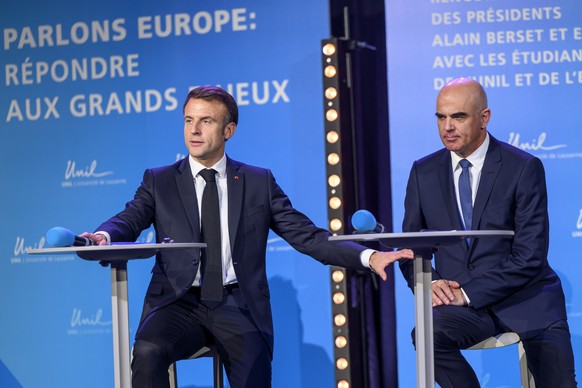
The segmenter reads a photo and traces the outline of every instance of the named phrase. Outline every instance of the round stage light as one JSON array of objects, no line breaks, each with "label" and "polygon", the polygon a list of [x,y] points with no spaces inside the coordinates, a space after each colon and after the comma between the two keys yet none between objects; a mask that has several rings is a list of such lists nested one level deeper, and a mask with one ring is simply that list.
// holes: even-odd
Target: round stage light
[{"label": "round stage light", "polygon": [[341,207],[341,201],[339,197],[332,197],[331,199],[330,197],[329,204],[330,208],[336,210]]},{"label": "round stage light", "polygon": [[324,75],[329,78],[335,77],[337,73],[337,69],[334,66],[330,65],[329,65],[325,67],[324,71]]},{"label": "round stage light", "polygon": [[340,158],[338,154],[336,153],[330,153],[327,158],[328,163],[331,165],[335,165],[339,163]]},{"label": "round stage light", "polygon": [[332,278],[334,282],[338,283],[344,280],[344,274],[341,270],[337,270],[332,273]]},{"label": "round stage light", "polygon": [[341,370],[345,370],[348,366],[348,362],[347,359],[346,359],[342,357],[342,358],[337,359],[336,363],[336,367]]},{"label": "round stage light", "polygon": [[330,227],[332,231],[336,232],[342,228],[342,224],[341,220],[337,219],[332,219],[330,222]]},{"label": "round stage light", "polygon": [[328,55],[329,56],[335,54],[336,50],[336,46],[330,43],[328,43],[324,45],[322,49],[324,55]]},{"label": "round stage light", "polygon": [[338,114],[337,110],[333,109],[328,109],[326,113],[326,119],[329,121],[334,121],[338,118],[339,114]]},{"label": "round stage light", "polygon": [[336,314],[334,318],[334,322],[336,325],[337,326],[343,326],[346,322],[347,320],[345,315],[343,314]]},{"label": "round stage light", "polygon": [[333,296],[333,300],[335,304],[342,304],[345,300],[345,294],[341,292],[336,292]]},{"label": "round stage light", "polygon": [[335,344],[337,348],[343,348],[347,345],[347,341],[346,337],[342,336],[337,336],[335,340]]},{"label": "round stage light", "polygon": [[339,139],[339,135],[338,132],[334,131],[331,131],[327,133],[326,138],[327,141],[332,144],[336,143]]},{"label": "round stage light", "polygon": [[336,88],[332,87],[328,87],[325,91],[325,97],[329,99],[333,99],[337,97],[338,93]]}]

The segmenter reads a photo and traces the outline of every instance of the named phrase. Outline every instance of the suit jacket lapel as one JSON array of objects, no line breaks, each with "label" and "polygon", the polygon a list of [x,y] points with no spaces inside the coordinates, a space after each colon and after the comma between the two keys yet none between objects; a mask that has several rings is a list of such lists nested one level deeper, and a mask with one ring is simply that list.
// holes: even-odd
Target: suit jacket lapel
[{"label": "suit jacket lapel", "polygon": [[[463,228],[460,217],[460,213],[457,205],[452,172],[450,152],[445,150],[439,161],[438,173],[440,185],[443,189],[439,191],[442,193],[446,213],[449,217],[454,229],[458,230],[462,230]],[[435,192],[439,192],[436,189]]]},{"label": "suit jacket lapel", "polygon": [[489,199],[496,179],[502,164],[502,162],[499,145],[496,139],[490,135],[490,144],[486,155],[474,205],[473,210],[472,229],[479,229],[480,221],[485,207]]},{"label": "suit jacket lapel", "polygon": [[231,252],[234,252],[234,245],[241,214],[243,203],[243,192],[245,180],[245,176],[239,169],[239,164],[227,157],[227,176],[228,198],[228,222]]},{"label": "suit jacket lapel", "polygon": [[198,205],[195,188],[194,179],[190,167],[188,158],[185,158],[178,167],[178,171],[176,175],[176,181],[179,193],[192,229],[194,232],[194,242],[200,242],[201,240],[200,223]]}]

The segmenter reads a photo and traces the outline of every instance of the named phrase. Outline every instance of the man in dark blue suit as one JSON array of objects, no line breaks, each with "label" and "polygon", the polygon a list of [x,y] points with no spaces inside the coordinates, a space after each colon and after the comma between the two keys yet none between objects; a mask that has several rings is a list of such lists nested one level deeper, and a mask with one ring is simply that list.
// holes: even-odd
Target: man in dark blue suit
[{"label": "man in dark blue suit", "polygon": [[[187,358],[205,345],[214,343],[221,357],[231,386],[255,388],[270,387],[273,346],[273,328],[265,261],[268,232],[270,228],[298,251],[313,257],[322,263],[362,270],[372,269],[386,280],[384,268],[395,260],[413,257],[412,251],[390,252],[376,252],[354,243],[329,243],[329,232],[318,228],[304,215],[295,209],[269,170],[248,165],[230,159],[225,153],[225,142],[234,135],[238,120],[238,107],[231,95],[217,87],[200,87],[189,92],[184,105],[184,138],[190,156],[173,165],[147,170],[133,200],[129,202],[124,210],[98,227],[96,232],[82,234],[103,245],[113,241],[135,241],[142,231],[154,224],[157,243],[169,238],[177,242],[205,242],[209,245],[202,253],[181,251],[158,253],[152,272],[152,278],[145,297],[144,307],[134,346],[132,366],[132,384],[134,388],[169,386],[168,367],[177,360]],[[213,205],[205,201],[215,195],[215,215],[205,216]],[[213,188],[213,194],[207,194],[206,188]],[[219,285],[211,290],[214,279]]]},{"label": "man in dark blue suit", "polygon": [[[433,282],[432,287],[433,303],[435,364],[435,380],[443,387],[479,387],[479,381],[460,351],[496,334],[509,331],[517,332],[523,342],[530,370],[538,388],[576,387],[573,356],[561,282],[547,261],[549,228],[544,168],[540,160],[521,150],[495,139],[486,130],[491,114],[484,89],[477,81],[461,78],[452,81],[442,88],[437,98],[436,115],[439,132],[444,148],[415,162],[411,170],[406,193],[403,231],[438,230],[514,230],[514,237],[484,238],[441,247],[434,256]],[[410,262],[402,261],[400,267],[409,285],[413,289],[413,270]]]}]

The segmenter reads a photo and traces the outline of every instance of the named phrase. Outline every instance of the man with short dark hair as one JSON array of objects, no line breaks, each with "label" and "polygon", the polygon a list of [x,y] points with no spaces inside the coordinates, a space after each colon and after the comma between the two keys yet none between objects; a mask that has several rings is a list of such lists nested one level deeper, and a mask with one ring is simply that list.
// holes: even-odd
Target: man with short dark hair
[{"label": "man with short dark hair", "polygon": [[168,367],[177,360],[187,358],[205,345],[213,343],[219,352],[232,387],[262,388],[271,386],[271,366],[273,347],[273,328],[265,261],[268,232],[270,228],[299,251],[323,263],[363,270],[371,268],[386,280],[384,268],[395,260],[414,257],[410,250],[395,252],[376,252],[354,243],[332,243],[328,241],[329,233],[316,227],[307,217],[292,207],[290,200],[276,183],[271,171],[234,161],[225,155],[225,142],[235,134],[238,120],[238,109],[233,97],[220,88],[207,86],[193,89],[188,95],[184,107],[184,138],[190,156],[170,166],[146,170],[142,184],[124,210],[97,228],[98,232],[82,234],[101,244],[107,244],[112,241],[135,241],[142,231],[154,224],[158,243],[169,237],[176,242],[206,242],[208,247],[201,252],[167,251],[157,254],[134,347],[132,366],[132,384],[134,388],[169,386]]}]

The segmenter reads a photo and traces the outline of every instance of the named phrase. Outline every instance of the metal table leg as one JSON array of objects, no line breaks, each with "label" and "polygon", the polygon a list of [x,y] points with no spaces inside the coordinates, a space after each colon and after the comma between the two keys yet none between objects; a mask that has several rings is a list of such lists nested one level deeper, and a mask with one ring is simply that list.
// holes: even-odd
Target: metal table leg
[{"label": "metal table leg", "polygon": [[417,388],[423,388],[434,387],[434,354],[433,331],[432,298],[432,271],[430,258],[433,254],[425,252],[416,253],[414,261],[414,275],[415,287],[414,291],[415,299],[415,323],[416,327],[415,332],[416,355],[417,375]]},{"label": "metal table leg", "polygon": [[128,297],[127,268],[127,261],[111,262],[112,309],[113,350],[114,352],[114,376],[115,388],[131,388],[130,353],[129,328]]}]

